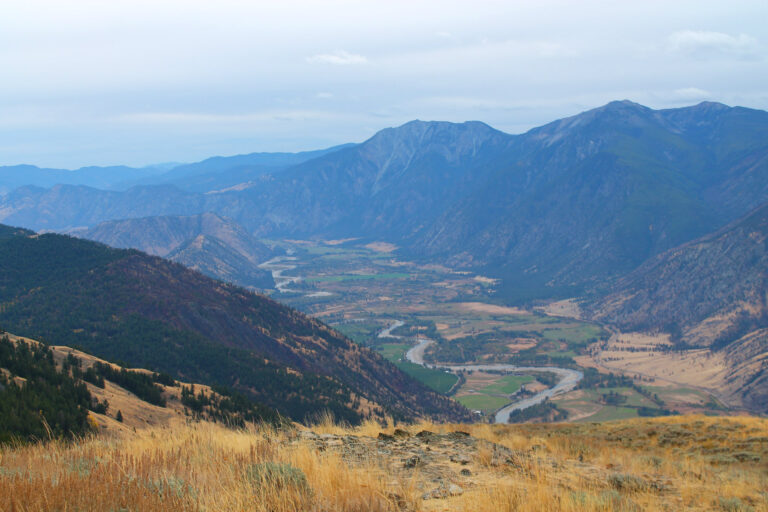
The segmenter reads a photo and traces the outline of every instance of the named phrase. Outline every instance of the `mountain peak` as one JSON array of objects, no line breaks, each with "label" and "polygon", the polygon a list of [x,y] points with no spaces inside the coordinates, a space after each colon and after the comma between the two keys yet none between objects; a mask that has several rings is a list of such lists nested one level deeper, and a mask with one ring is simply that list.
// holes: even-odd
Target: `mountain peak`
[{"label": "mountain peak", "polygon": [[369,141],[381,136],[407,137],[442,134],[475,134],[479,135],[498,134],[503,133],[480,121],[468,121],[457,123],[446,121],[426,121],[417,119],[408,122],[396,127],[392,127],[381,130],[372,136]]},{"label": "mountain peak", "polygon": [[533,129],[529,132],[536,140],[548,139],[548,145],[553,144],[578,127],[583,127],[595,123],[608,123],[613,127],[623,124],[637,124],[647,122],[654,111],[648,107],[625,99],[612,101],[600,107],[594,108],[573,116],[567,117]]},{"label": "mountain peak", "polygon": [[729,110],[731,107],[725,104],[719,102],[707,101],[703,101],[698,104],[690,108],[702,110],[704,109],[709,110]]},{"label": "mountain peak", "polygon": [[[402,125],[381,130],[361,144],[369,149],[375,148],[390,152],[395,147],[409,147],[413,150],[418,147],[423,147],[434,145],[445,147],[466,146],[464,145],[476,146],[490,139],[499,139],[511,137],[510,135],[503,133],[480,121],[468,121],[460,123],[456,123],[445,121],[431,121],[413,120]],[[461,151],[459,147],[454,149]]]},{"label": "mountain peak", "polygon": [[359,146],[360,155],[377,169],[376,174],[374,192],[388,179],[399,176],[417,162],[438,158],[449,166],[454,166],[461,162],[471,160],[488,144],[504,145],[512,136],[499,131],[482,122],[474,121],[459,123],[440,121],[428,121],[414,120],[398,127],[383,129]]},{"label": "mountain peak", "polygon": [[598,107],[598,108],[594,110],[625,110],[630,109],[641,110],[645,111],[650,109],[645,106],[627,99],[623,100],[615,100],[608,103],[602,107]]}]

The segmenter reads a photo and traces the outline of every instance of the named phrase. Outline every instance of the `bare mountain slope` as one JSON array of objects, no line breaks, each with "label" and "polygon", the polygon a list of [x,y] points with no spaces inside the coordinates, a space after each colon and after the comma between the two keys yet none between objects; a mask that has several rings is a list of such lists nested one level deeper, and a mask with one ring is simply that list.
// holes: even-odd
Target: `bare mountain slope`
[{"label": "bare mountain slope", "polygon": [[149,217],[105,222],[89,229],[85,228],[70,230],[68,234],[100,242],[116,248],[133,248],[178,262],[212,277],[244,286],[264,289],[274,287],[270,272],[258,268],[258,264],[268,260],[273,252],[234,222],[212,213],[205,213],[201,215]]}]

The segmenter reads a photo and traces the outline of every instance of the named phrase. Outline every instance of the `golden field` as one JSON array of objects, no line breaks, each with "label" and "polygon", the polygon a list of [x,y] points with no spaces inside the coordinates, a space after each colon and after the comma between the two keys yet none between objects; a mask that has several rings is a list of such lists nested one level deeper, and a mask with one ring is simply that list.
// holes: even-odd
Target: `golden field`
[{"label": "golden field", "polygon": [[328,422],[281,431],[257,425],[237,431],[206,422],[97,435],[74,442],[52,441],[31,445],[0,448],[0,511],[125,511],[196,510],[217,511],[430,511],[434,510],[499,511],[717,510],[732,511],[768,510],[768,420],[750,417],[684,416],[588,424],[464,425],[439,425],[428,423],[382,427],[372,422],[353,429]]}]

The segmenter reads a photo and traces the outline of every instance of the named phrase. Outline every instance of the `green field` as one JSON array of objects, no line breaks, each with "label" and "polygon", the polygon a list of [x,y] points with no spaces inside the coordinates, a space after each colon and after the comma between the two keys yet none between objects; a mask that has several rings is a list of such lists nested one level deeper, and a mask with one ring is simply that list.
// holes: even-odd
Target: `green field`
[{"label": "green field", "polygon": [[397,362],[401,360],[406,352],[412,345],[405,343],[385,343],[376,346],[375,349],[383,355],[387,359],[392,362]]},{"label": "green field", "polygon": [[382,329],[382,325],[377,322],[351,322],[333,325],[334,329],[340,332],[354,341],[358,344],[368,346],[376,336],[378,332]]},{"label": "green field", "polygon": [[710,399],[709,395],[699,390],[691,388],[671,386],[645,386],[650,392],[658,394],[661,398],[672,395],[691,395],[699,397],[703,400]]},{"label": "green field", "polygon": [[509,403],[508,399],[486,395],[465,395],[454,398],[460,403],[471,410],[479,410],[485,412],[492,412],[500,408]]},{"label": "green field", "polygon": [[544,353],[550,357],[559,358],[572,358],[577,356],[576,352],[572,350],[568,350],[564,351],[554,350],[556,351],[551,351]]},{"label": "green field", "polygon": [[368,280],[393,279],[402,279],[411,277],[411,274],[405,273],[383,273],[379,274],[349,274],[330,276],[319,276],[306,278],[305,281],[310,283],[315,282],[340,282],[345,281]]},{"label": "green field", "polygon": [[517,375],[505,375],[499,379],[496,383],[487,386],[479,391],[490,394],[506,394],[508,395],[516,392],[523,384],[534,381],[532,376],[525,375],[521,376]]},{"label": "green field", "polygon": [[588,422],[598,422],[623,419],[634,418],[638,417],[637,410],[629,407],[623,407],[605,406],[595,414],[577,421]]},{"label": "green field", "polygon": [[448,392],[458,380],[458,377],[454,374],[428,368],[409,362],[400,362],[396,364],[402,371],[436,391],[443,394]]},{"label": "green field", "polygon": [[367,251],[355,248],[346,248],[321,245],[314,246],[307,246],[301,247],[308,253],[314,255],[320,255],[341,254],[349,256],[360,256],[367,255]]},{"label": "green field", "polygon": [[581,344],[586,342],[593,338],[599,338],[605,333],[600,327],[589,324],[577,325],[579,326],[543,330],[542,334],[543,338],[550,341],[555,341],[562,340],[568,343],[572,343]]}]

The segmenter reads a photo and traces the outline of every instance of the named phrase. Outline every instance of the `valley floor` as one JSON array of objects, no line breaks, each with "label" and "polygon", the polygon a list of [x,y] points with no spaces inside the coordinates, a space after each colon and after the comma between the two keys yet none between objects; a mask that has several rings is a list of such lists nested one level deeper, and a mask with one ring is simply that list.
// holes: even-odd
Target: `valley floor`
[{"label": "valley floor", "polygon": [[373,422],[351,430],[328,423],[284,431],[255,427],[237,431],[207,423],[191,423],[170,428],[155,427],[87,438],[71,443],[55,441],[36,445],[0,448],[0,511],[94,510],[349,511],[468,511],[741,510],[768,511],[768,420],[748,417],[680,416],[590,424],[466,425],[421,424],[383,428]]},{"label": "valley floor", "polygon": [[604,374],[611,372],[626,375],[629,379],[586,383],[573,391],[553,398],[538,414],[517,415],[515,422],[533,419],[580,421],[600,421],[670,413],[725,413],[722,400],[712,399],[719,382],[706,383],[710,375],[700,371],[702,360],[692,367],[689,355],[678,357],[672,352],[637,351],[637,347],[616,345],[617,336],[598,325],[581,320],[578,305],[569,300],[530,310],[504,306],[495,300],[496,280],[439,265],[421,264],[396,258],[393,245],[351,240],[264,240],[288,253],[263,266],[272,270],[277,286],[272,297],[325,321],[359,343],[375,349],[406,372],[441,393],[449,394],[480,417],[491,420],[510,403],[526,401],[553,386],[552,373],[481,371],[447,373],[443,370],[421,366],[406,358],[410,348],[424,339],[435,341],[423,354],[425,363],[446,367],[471,364],[566,368],[580,373],[591,367]]}]

